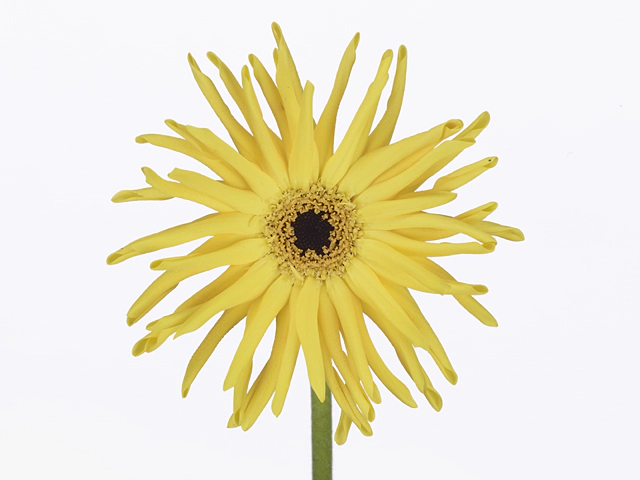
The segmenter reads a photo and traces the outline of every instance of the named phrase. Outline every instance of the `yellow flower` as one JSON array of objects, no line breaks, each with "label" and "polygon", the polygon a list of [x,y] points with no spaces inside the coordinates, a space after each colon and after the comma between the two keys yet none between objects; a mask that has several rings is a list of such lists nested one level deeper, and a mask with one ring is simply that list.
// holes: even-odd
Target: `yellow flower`
[{"label": "yellow flower", "polygon": [[[277,134],[264,120],[249,68],[243,67],[240,83],[216,54],[207,54],[248,125],[249,131],[233,117],[211,79],[202,72],[193,57],[188,57],[195,80],[236,146],[232,148],[208,129],[165,121],[179,137],[149,134],[138,137],[137,143],[148,143],[186,154],[207,166],[221,181],[188,170],[174,169],[166,181],[149,168],[142,169],[149,187],[118,192],[112,201],[184,199],[210,207],[215,213],[136,240],[109,256],[107,262],[113,265],[135,256],[207,238],[188,255],[152,261],[151,269],[164,272],[140,295],[127,314],[128,325],[136,323],[186,278],[222,266],[229,266],[218,278],[180,305],[173,313],[147,324],[148,334],[134,345],[133,355],[154,351],[167,339],[195,331],[222,312],[191,359],[182,386],[183,397],[223,336],[246,318],[244,334],[224,382],[224,389],[234,388],[234,408],[229,425],[250,429],[270,399],[274,415],[281,413],[301,346],[310,384],[322,402],[327,384],[341,409],[335,442],[345,443],[352,422],[364,435],[372,435],[373,405],[381,400],[372,372],[387,389],[406,405],[417,407],[408,388],[386,367],[367,332],[371,321],[385,334],[395,349],[402,365],[433,408],[439,411],[443,403],[417,358],[415,346],[427,350],[447,380],[455,385],[457,376],[439,341],[408,289],[452,296],[485,325],[497,326],[495,319],[473,297],[487,292],[486,287],[458,282],[430,257],[493,252],[497,237],[522,241],[521,231],[484,220],[498,205],[489,203],[454,217],[424,211],[453,201],[455,190],[497,164],[496,157],[489,157],[438,178],[430,189],[415,191],[469,146],[490,121],[484,112],[464,130],[460,120],[452,120],[390,145],[404,94],[407,62],[406,47],[399,48],[394,80],[384,115],[372,131],[374,117],[392,60],[392,50],[385,51],[375,77],[338,148],[334,151],[335,118],[355,60],[359,34],[353,38],[342,57],[331,95],[316,124],[312,112],[313,84],[303,86],[279,26],[274,23],[276,75],[274,80],[256,56],[249,57],[253,75],[277,124]],[[249,389],[254,353],[274,318],[277,325],[270,357]],[[472,240],[459,243],[438,241],[460,234]]]}]

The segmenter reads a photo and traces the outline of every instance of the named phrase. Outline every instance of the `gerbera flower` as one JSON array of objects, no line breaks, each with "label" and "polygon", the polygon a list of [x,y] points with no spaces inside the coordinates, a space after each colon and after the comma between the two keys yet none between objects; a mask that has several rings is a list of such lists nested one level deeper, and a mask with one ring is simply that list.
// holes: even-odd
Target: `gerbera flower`
[{"label": "gerbera flower", "polygon": [[[300,348],[303,352],[311,388],[322,402],[327,385],[342,410],[335,441],[343,444],[352,423],[365,435],[372,435],[373,405],[381,400],[374,376],[401,401],[412,407],[417,406],[408,388],[386,367],[368,333],[372,321],[389,339],[407,373],[434,409],[441,410],[442,401],[416,356],[416,346],[427,351],[450,384],[458,380],[447,354],[408,289],[451,296],[485,325],[497,326],[495,319],[473,297],[488,292],[485,286],[458,282],[431,258],[449,255],[489,253],[495,249],[496,237],[522,241],[521,231],[484,220],[498,205],[489,203],[454,217],[424,211],[455,200],[455,190],[497,164],[496,157],[486,158],[441,177],[429,189],[417,190],[476,140],[490,119],[484,112],[464,130],[461,120],[450,120],[427,131],[390,144],[403,99],[407,62],[406,47],[399,48],[394,80],[384,116],[372,130],[374,118],[392,61],[392,50],[384,52],[377,73],[340,144],[333,151],[336,117],[355,59],[359,35],[354,36],[342,57],[331,95],[316,124],[312,109],[314,87],[309,81],[303,87],[279,25],[272,24],[277,46],[275,80],[255,55],[249,57],[254,77],[245,65],[239,81],[215,54],[207,54],[250,129],[234,118],[211,79],[204,74],[192,56],[187,57],[196,82],[233,141],[235,149],[207,129],[165,121],[179,137],[151,134],[138,136],[137,143],[148,143],[186,154],[208,167],[217,178],[175,168],[165,180],[149,168],[142,168],[149,187],[118,192],[112,201],[184,199],[212,208],[212,214],[136,240],[107,257],[112,265],[132,257],[207,238],[188,255],[152,261],[151,269],[164,272],[138,297],[126,316],[129,326],[139,321],[185,278],[227,265],[224,272],[171,313],[146,325],[149,333],[134,345],[133,355],[154,351],[169,337],[188,334],[213,321],[213,325],[188,365],[181,392],[186,396],[196,376],[225,334],[244,319],[244,334],[224,381],[224,389],[234,388],[233,413],[228,425],[250,429],[271,398],[272,413],[281,414]],[[275,337],[269,359],[250,386],[254,352],[275,318]],[[275,133],[264,120],[254,81],[264,96],[279,130]],[[440,241],[460,234],[469,240],[456,244]]]}]

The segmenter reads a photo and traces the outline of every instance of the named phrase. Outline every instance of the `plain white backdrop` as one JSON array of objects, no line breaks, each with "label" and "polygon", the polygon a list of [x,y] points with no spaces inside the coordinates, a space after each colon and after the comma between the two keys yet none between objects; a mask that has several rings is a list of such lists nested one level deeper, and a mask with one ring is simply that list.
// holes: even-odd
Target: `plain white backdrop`
[{"label": "plain white backdrop", "polygon": [[[191,51],[207,74],[217,77],[205,54],[212,49],[237,73],[253,52],[273,71],[271,21],[281,24],[302,78],[316,84],[315,112],[319,112],[328,96],[340,57],[356,30],[362,34],[356,65],[339,117],[339,133],[343,133],[374,74],[384,49],[408,47],[408,82],[395,140],[455,117],[470,123],[483,109],[491,112],[492,124],[448,171],[493,154],[501,158],[498,166],[464,188],[445,212],[457,213],[495,199],[500,205],[492,220],[521,228],[528,240],[517,244],[501,241],[493,255],[447,259],[441,263],[464,281],[487,284],[491,291],[482,300],[501,323],[497,330],[482,326],[451,299],[419,294],[420,304],[444,344],[461,380],[450,387],[425,355],[421,357],[445,403],[439,414],[413,389],[419,408],[410,410],[384,391],[370,439],[353,430],[346,445],[335,448],[335,479],[367,478],[490,479],[639,479],[639,327],[638,164],[640,33],[629,1],[442,2],[426,1],[161,1],[3,1],[0,19],[1,275],[2,309],[0,341],[0,478],[7,479],[310,479],[309,388],[300,360],[283,414],[275,420],[268,407],[250,432],[226,429],[233,393],[222,391],[222,382],[242,332],[240,327],[224,340],[184,400],[179,393],[185,367],[205,330],[168,342],[156,352],[134,359],[129,349],[144,333],[143,323],[128,329],[124,316],[130,304],[156,275],[147,265],[162,254],[136,258],[109,268],[105,256],[137,237],[198,217],[204,210],[178,201],[115,205],[108,201],[117,190],[145,186],[140,168],[148,165],[163,175],[175,167],[198,169],[189,158],[133,142],[137,134],[170,132],[162,123],[167,118],[224,132],[192,78],[185,56]],[[160,316],[204,282],[197,279],[180,288],[157,311]],[[404,379],[389,351],[382,349],[394,369]],[[265,359],[267,344],[257,354]]]}]

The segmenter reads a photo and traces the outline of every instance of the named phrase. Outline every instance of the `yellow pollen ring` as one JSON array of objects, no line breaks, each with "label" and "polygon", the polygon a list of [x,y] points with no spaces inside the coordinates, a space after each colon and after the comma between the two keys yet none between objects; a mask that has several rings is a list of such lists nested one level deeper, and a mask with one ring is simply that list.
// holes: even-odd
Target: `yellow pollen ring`
[{"label": "yellow pollen ring", "polygon": [[[312,276],[323,281],[333,275],[343,276],[348,262],[356,253],[356,240],[361,237],[361,226],[357,221],[355,205],[342,193],[332,189],[327,189],[319,183],[314,183],[308,189],[285,191],[280,199],[271,205],[270,213],[266,215],[264,235],[269,245],[269,253],[276,258],[281,273],[290,275],[297,280],[303,280],[307,276]],[[315,214],[324,213],[323,217],[332,227],[329,237],[329,246],[322,246],[322,255],[311,249],[304,251],[295,244],[297,239],[293,224],[299,215],[312,210]]]}]

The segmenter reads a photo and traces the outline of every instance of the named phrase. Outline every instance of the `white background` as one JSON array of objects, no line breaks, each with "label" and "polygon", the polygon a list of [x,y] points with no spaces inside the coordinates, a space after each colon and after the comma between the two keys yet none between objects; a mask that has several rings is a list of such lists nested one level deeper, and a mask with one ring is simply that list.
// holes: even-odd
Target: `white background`
[{"label": "white background", "polygon": [[[546,1],[519,2],[345,1],[150,2],[3,1],[0,19],[0,172],[2,307],[0,342],[0,477],[4,479],[310,479],[309,393],[301,356],[283,414],[276,420],[267,409],[250,432],[226,429],[233,394],[222,391],[222,382],[242,328],[226,337],[193,386],[188,399],[179,397],[183,371],[205,330],[166,343],[160,350],[135,359],[129,352],[146,322],[127,329],[124,319],[129,305],[155,276],[147,264],[160,255],[140,257],[110,268],[105,256],[137,237],[198,217],[204,210],[178,201],[114,205],[108,200],[117,190],[145,186],[140,168],[146,164],[164,175],[174,167],[197,168],[190,159],[132,141],[140,133],[168,133],[164,118],[223,131],[192,79],[185,55],[190,51],[209,75],[216,75],[204,54],[213,49],[237,74],[250,52],[259,56],[272,72],[270,22],[280,22],[302,77],[316,85],[315,112],[326,102],[342,52],[356,31],[362,34],[357,60],[338,123],[343,133],[386,48],[408,47],[408,83],[395,140],[455,117],[468,123],[483,110],[490,110],[493,123],[451,168],[494,154],[501,158],[498,167],[462,189],[448,211],[454,214],[495,199],[500,205],[492,220],[522,228],[528,240],[517,245],[501,240],[495,254],[442,261],[461,280],[488,284],[491,292],[482,299],[501,324],[496,330],[482,326],[451,299],[421,295],[419,299],[461,377],[457,387],[448,385],[425,355],[421,357],[444,400],[444,409],[436,414],[414,388],[419,409],[409,409],[384,391],[371,439],[353,430],[346,445],[335,448],[335,478],[526,479],[640,479],[639,457],[640,403],[637,293],[639,287],[638,158],[640,37],[630,2]],[[177,291],[158,312],[167,312],[200,284],[195,280]]]}]

